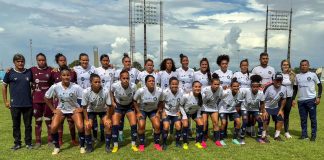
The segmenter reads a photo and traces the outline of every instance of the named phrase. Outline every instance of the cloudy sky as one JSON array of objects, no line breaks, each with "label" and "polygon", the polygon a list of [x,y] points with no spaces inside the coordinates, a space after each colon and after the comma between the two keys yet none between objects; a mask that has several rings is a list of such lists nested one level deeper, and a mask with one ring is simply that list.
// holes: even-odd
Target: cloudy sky
[{"label": "cloudy sky", "polygon": [[[64,53],[70,62],[76,59],[79,53],[84,52],[91,54],[91,60],[93,46],[98,46],[100,54],[109,53],[113,64],[121,65],[121,55],[125,52],[129,52],[128,7],[128,0],[93,0],[89,1],[73,0],[30,0],[26,1],[14,0],[0,0],[0,67],[6,67],[11,65],[12,55],[17,52],[22,53],[26,56],[28,67],[30,63],[29,39],[33,39],[33,56],[40,52],[45,53],[48,57],[48,64],[54,65],[54,55],[59,52]],[[251,67],[257,65],[259,53],[263,52],[264,42],[266,0],[164,0],[164,43],[165,57],[173,57],[179,66],[178,54],[183,53],[189,56],[191,67],[198,66],[199,60],[203,57],[209,58],[213,70],[218,68],[215,63],[218,54],[229,54],[231,58],[231,69],[236,70],[241,59],[249,58]],[[292,62],[295,67],[301,59],[310,59],[312,67],[324,66],[323,60],[324,14],[324,0],[293,0],[293,4],[288,0],[267,0],[271,9],[289,10],[292,5],[293,10],[292,53]],[[269,52],[272,66],[278,69],[280,61],[286,57],[288,36],[288,31],[270,31],[269,36]],[[148,47],[149,57],[154,59],[157,67],[159,58],[159,27],[149,25],[148,30]],[[136,49],[135,60],[142,63],[143,41],[143,26],[139,24],[136,28]]]}]

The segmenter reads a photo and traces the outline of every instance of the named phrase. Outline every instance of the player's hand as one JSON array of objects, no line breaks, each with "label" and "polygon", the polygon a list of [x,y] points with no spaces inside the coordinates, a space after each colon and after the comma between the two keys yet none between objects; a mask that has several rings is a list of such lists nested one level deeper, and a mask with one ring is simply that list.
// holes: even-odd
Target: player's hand
[{"label": "player's hand", "polygon": [[52,111],[54,112],[52,113],[59,115],[63,115],[62,111],[58,109],[56,109]]},{"label": "player's hand", "polygon": [[321,104],[320,103],[320,98],[316,98],[315,103],[317,105]]},{"label": "player's hand", "polygon": [[279,117],[279,115],[283,118],[284,118],[284,114],[283,110],[279,110],[278,115]]},{"label": "player's hand", "polygon": [[11,102],[6,102],[5,105],[6,108],[10,109],[11,108],[10,103]]},{"label": "player's hand", "polygon": [[292,102],[292,107],[296,107],[296,101],[294,99]]},{"label": "player's hand", "polygon": [[85,120],[85,125],[86,129],[90,130],[92,127],[92,125],[90,121],[89,120]]},{"label": "player's hand", "polygon": [[265,111],[263,112],[261,117],[263,121],[266,121],[268,117],[268,113]]}]

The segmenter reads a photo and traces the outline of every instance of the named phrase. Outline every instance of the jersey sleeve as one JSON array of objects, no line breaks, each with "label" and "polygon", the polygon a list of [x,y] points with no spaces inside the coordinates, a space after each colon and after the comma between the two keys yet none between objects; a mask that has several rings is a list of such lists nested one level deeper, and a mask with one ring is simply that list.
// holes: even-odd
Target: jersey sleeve
[{"label": "jersey sleeve", "polygon": [[160,96],[159,97],[159,101],[164,101],[164,97],[163,94],[162,89],[159,88]]},{"label": "jersey sleeve", "polygon": [[183,95],[182,99],[181,97],[180,100],[180,105],[183,106],[184,106],[187,100],[187,95]]},{"label": "jersey sleeve", "polygon": [[76,94],[78,95],[76,95],[78,99],[82,99],[83,89],[83,88],[78,85],[77,86],[77,90]]},{"label": "jersey sleeve", "polygon": [[260,101],[264,101],[263,102],[265,101],[265,97],[263,92],[261,92],[261,97]]},{"label": "jersey sleeve", "polygon": [[106,105],[111,106],[112,104],[110,94],[109,92],[105,92],[105,93],[107,96],[106,101]]},{"label": "jersey sleeve", "polygon": [[314,82],[317,84],[321,83],[318,77],[314,72],[313,74],[314,78]]},{"label": "jersey sleeve", "polygon": [[54,97],[55,95],[56,97],[55,88],[56,85],[55,84],[53,85],[46,91],[45,96],[45,97],[49,99]]},{"label": "jersey sleeve", "polygon": [[3,81],[5,84],[9,84],[10,82],[10,72],[12,71],[10,71],[6,73],[5,74]]},{"label": "jersey sleeve", "polygon": [[135,92],[133,99],[138,102],[140,102],[141,97],[143,88],[141,88]]},{"label": "jersey sleeve", "polygon": [[187,114],[186,114],[184,109],[181,105],[180,108],[180,112],[182,116],[182,119],[188,119]]},{"label": "jersey sleeve", "polygon": [[81,105],[83,106],[87,106],[88,104],[88,97],[87,90],[84,90],[82,94]]},{"label": "jersey sleeve", "polygon": [[113,94],[115,92],[116,88],[116,83],[113,83],[110,88],[110,90]]}]

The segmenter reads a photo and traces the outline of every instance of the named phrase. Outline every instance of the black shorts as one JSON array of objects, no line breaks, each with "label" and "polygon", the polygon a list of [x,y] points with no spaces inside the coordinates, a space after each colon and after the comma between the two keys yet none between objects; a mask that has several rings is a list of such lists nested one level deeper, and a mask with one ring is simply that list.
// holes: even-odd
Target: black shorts
[{"label": "black shorts", "polygon": [[227,120],[228,117],[230,121],[232,121],[237,118],[240,118],[240,115],[236,112],[232,113],[220,113],[220,114],[219,116],[221,120]]},{"label": "black shorts", "polygon": [[92,120],[96,119],[97,115],[100,117],[101,120],[106,114],[106,112],[88,112],[88,118]]},{"label": "black shorts", "polygon": [[125,115],[130,112],[134,112],[134,108],[133,107],[131,104],[127,105],[122,105],[117,103],[117,107],[115,108],[115,112],[120,114],[124,116]]},{"label": "black shorts", "polygon": [[194,120],[200,117],[198,117],[198,112],[192,114],[186,113],[189,120],[190,117],[191,118]]},{"label": "black shorts", "polygon": [[141,109],[141,113],[142,115],[144,120],[146,120],[147,117],[151,118],[155,116],[156,116],[157,110],[154,110],[149,112],[143,111]]},{"label": "black shorts", "polygon": [[247,117],[250,115],[252,115],[254,117],[260,116],[258,115],[260,114],[259,111],[253,111],[241,110],[241,114],[243,118],[244,116]]},{"label": "black shorts", "polygon": [[219,113],[217,112],[211,112],[201,111],[202,116],[203,114],[207,114],[211,116],[213,113]]},{"label": "black shorts", "polygon": [[166,118],[162,119],[163,122],[176,123],[174,122],[180,121],[180,120],[179,116],[172,116],[168,115]]}]

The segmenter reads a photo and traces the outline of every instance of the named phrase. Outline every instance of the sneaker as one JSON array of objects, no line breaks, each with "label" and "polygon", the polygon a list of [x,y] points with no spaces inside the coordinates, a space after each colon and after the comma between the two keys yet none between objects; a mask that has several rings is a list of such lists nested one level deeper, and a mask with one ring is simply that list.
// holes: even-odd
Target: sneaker
[{"label": "sneaker", "polygon": [[119,142],[123,142],[124,141],[123,134],[124,133],[122,133],[118,135],[118,140]]},{"label": "sneaker", "polygon": [[112,150],[112,153],[116,153],[118,150],[118,146],[114,146]]},{"label": "sneaker", "polygon": [[93,148],[92,145],[87,145],[86,149],[86,153],[90,153],[93,152]]},{"label": "sneaker", "polygon": [[241,139],[240,142],[241,145],[245,145],[246,144],[244,139]]},{"label": "sneaker", "polygon": [[162,151],[162,149],[160,145],[161,144],[154,144],[154,148],[159,151]]},{"label": "sneaker", "polygon": [[257,142],[263,144],[267,142],[264,142],[262,138],[257,138],[256,140]]},{"label": "sneaker", "polygon": [[137,152],[139,150],[136,145],[132,145],[131,148],[134,152]]},{"label": "sneaker", "polygon": [[223,145],[222,146],[221,141],[216,141],[215,144],[217,147],[222,147]]},{"label": "sneaker", "polygon": [[181,147],[182,147],[180,143],[181,142],[176,142],[176,147],[180,148]]},{"label": "sneaker", "polygon": [[316,137],[314,136],[313,135],[310,139],[310,141],[315,142],[316,141]]},{"label": "sneaker", "polygon": [[224,140],[221,140],[220,142],[222,146],[226,146],[226,144]]},{"label": "sneaker", "polygon": [[35,143],[35,147],[36,149],[41,147],[41,143]]},{"label": "sneaker", "polygon": [[203,149],[203,146],[200,144],[202,143],[196,142],[195,145],[198,149]]},{"label": "sneaker", "polygon": [[77,140],[72,140],[71,143],[73,146],[78,146],[79,144]]},{"label": "sneaker", "polygon": [[80,147],[80,153],[82,154],[86,153],[86,151],[85,147]]},{"label": "sneaker", "polygon": [[274,137],[274,140],[281,142],[283,141],[279,135],[278,137]]},{"label": "sneaker", "polygon": [[266,137],[262,138],[261,137],[262,141],[264,141],[266,143],[270,143],[269,139]]},{"label": "sneaker", "polygon": [[203,148],[207,148],[207,145],[205,141],[202,141],[201,146],[202,144]]},{"label": "sneaker", "polygon": [[111,150],[110,146],[106,146],[105,149],[106,153],[110,153],[111,151]]},{"label": "sneaker", "polygon": [[184,143],[183,145],[183,149],[188,150],[188,148],[189,148],[187,143]]},{"label": "sneaker", "polygon": [[167,150],[167,145],[165,144],[163,144],[162,147],[163,150]]},{"label": "sneaker", "polygon": [[54,148],[53,153],[52,151],[52,155],[56,155],[60,152],[60,148]]},{"label": "sneaker", "polygon": [[232,139],[232,143],[238,145],[240,145],[240,142],[236,139]]},{"label": "sneaker", "polygon": [[308,140],[309,139],[308,136],[302,136],[298,139],[303,140]]},{"label": "sneaker", "polygon": [[287,139],[293,138],[292,137],[289,132],[287,132],[286,131],[285,136]]},{"label": "sneaker", "polygon": [[139,145],[139,150],[140,152],[144,152],[145,148],[145,146],[143,145]]},{"label": "sneaker", "polygon": [[30,150],[31,149],[33,149],[33,147],[30,143],[30,145],[26,145],[26,148]]},{"label": "sneaker", "polygon": [[17,145],[15,145],[12,147],[10,148],[13,150],[17,150],[21,148],[21,145],[15,144]]}]

